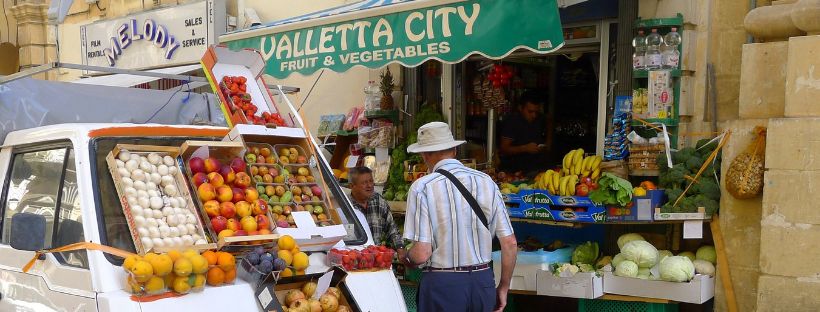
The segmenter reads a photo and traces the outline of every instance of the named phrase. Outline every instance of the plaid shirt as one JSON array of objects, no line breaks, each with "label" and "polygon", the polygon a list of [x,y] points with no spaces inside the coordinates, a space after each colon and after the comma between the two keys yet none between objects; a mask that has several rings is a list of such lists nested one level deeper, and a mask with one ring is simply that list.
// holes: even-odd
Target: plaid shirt
[{"label": "plaid shirt", "polygon": [[404,247],[403,241],[400,233],[393,218],[391,210],[386,199],[376,192],[367,202],[367,208],[364,207],[354,200],[352,201],[355,208],[363,212],[370,227],[373,238],[376,244],[386,243],[395,249],[400,247]]}]

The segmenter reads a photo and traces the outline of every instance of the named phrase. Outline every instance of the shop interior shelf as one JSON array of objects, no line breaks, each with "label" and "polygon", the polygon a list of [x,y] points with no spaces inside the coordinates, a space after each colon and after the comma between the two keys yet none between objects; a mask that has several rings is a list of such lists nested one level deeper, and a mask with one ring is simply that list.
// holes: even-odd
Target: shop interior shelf
[{"label": "shop interior shelf", "polygon": [[[688,220],[672,220],[654,221],[656,220],[648,221],[616,221],[598,222],[594,223],[590,222],[579,222],[557,221],[536,220],[523,218],[509,218],[513,222],[518,222],[548,225],[570,227],[579,228],[588,225],[645,225],[668,224],[681,224]],[[701,220],[705,223],[711,222],[711,218],[706,220]]]},{"label": "shop interior shelf", "polygon": [[[633,70],[633,78],[648,78],[648,76],[649,70]],[[682,73],[682,69],[671,69],[671,75],[676,78],[681,77]]]},{"label": "shop interior shelf", "polygon": [[647,19],[640,19],[635,22],[635,28],[640,28],[663,27],[673,27],[678,26],[678,27],[683,25],[683,18],[682,14],[678,13],[676,17],[669,18]]}]

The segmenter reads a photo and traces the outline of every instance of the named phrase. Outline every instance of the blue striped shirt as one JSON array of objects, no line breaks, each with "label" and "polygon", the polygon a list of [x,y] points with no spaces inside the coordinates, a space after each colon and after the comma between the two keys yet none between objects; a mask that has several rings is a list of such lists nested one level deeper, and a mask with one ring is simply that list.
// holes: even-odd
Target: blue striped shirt
[{"label": "blue striped shirt", "polygon": [[408,198],[404,235],[405,239],[432,244],[432,256],[428,264],[437,268],[448,268],[481,264],[491,262],[492,236],[504,237],[514,233],[500,191],[494,181],[487,174],[466,167],[456,159],[445,159],[436,164],[433,170],[442,169],[449,171],[472,193],[487,218],[490,229],[485,228],[459,190],[443,175],[436,173],[427,174],[412,184]]}]

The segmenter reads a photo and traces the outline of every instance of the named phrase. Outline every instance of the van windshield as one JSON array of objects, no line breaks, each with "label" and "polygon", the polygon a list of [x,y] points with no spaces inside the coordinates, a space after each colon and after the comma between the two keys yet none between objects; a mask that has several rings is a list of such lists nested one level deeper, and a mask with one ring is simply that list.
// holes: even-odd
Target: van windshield
[{"label": "van windshield", "polygon": [[[181,146],[185,140],[222,140],[219,138],[153,137],[113,137],[111,138],[98,138],[91,141],[90,146],[92,164],[92,175],[98,178],[93,179],[98,221],[102,244],[131,252],[135,252],[134,244],[105,158],[114,148],[118,144],[152,145],[159,146]],[[344,242],[349,245],[363,245],[367,240],[366,232],[356,217],[348,201],[340,198],[345,196],[330,170],[321,161],[319,167],[323,172],[323,176],[330,191],[328,198],[333,202],[334,206],[340,208],[340,216],[346,227],[351,229]],[[119,264],[123,259],[106,254],[107,258],[114,264]]]}]

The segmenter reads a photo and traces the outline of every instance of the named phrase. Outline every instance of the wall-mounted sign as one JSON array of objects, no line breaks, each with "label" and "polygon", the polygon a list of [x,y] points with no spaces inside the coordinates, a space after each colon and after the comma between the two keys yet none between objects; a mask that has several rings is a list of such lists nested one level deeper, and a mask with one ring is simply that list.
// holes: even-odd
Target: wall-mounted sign
[{"label": "wall-mounted sign", "polygon": [[144,12],[120,18],[98,22],[82,26],[80,32],[83,64],[97,66],[133,69],[165,66],[199,61],[209,45],[215,43],[217,36],[225,32],[225,9],[224,0],[209,0],[194,3]]}]

